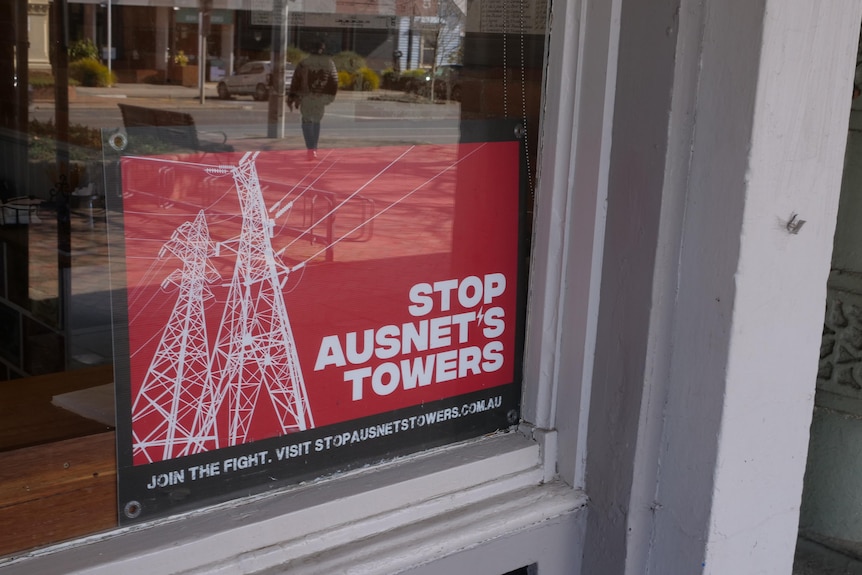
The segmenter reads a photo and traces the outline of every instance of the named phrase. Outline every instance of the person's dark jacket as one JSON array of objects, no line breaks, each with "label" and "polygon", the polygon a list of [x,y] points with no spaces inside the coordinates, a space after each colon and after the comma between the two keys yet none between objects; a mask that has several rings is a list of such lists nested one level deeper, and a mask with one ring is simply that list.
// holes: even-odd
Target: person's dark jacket
[{"label": "person's dark jacket", "polygon": [[299,104],[304,96],[309,94],[329,96],[329,102],[333,101],[338,89],[338,77],[335,65],[331,58],[322,54],[311,54],[299,63],[294,72],[288,95],[288,102],[292,107]]}]

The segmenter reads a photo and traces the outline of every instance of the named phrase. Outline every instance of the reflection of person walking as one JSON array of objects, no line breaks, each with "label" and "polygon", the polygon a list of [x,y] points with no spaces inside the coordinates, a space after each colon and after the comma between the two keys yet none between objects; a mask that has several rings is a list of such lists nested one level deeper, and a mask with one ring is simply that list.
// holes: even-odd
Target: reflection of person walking
[{"label": "reflection of person walking", "polygon": [[296,107],[300,109],[302,131],[308,153],[308,159],[315,159],[320,132],[320,125],[326,106],[334,100],[338,85],[337,71],[333,60],[325,54],[325,44],[321,41],[314,45],[310,55],[301,61],[295,70],[291,83],[287,100],[288,105],[291,111]]}]

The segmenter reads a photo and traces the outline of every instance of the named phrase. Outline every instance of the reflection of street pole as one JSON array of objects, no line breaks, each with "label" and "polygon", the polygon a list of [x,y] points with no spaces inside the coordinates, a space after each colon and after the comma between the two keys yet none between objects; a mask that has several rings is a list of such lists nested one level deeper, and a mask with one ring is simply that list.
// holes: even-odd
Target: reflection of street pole
[{"label": "reflection of street pole", "polygon": [[63,334],[64,356],[63,361],[66,366],[71,352],[70,326],[71,310],[71,219],[69,207],[70,196],[69,181],[69,143],[68,57],[69,19],[67,0],[55,0],[51,6],[53,12],[50,24],[53,28],[52,46],[54,79],[57,178],[56,186],[57,240],[58,296],[58,319]]},{"label": "reflection of street pole", "polygon": [[199,43],[198,53],[199,77],[199,92],[200,104],[205,104],[205,86],[207,58],[207,38],[210,32],[211,16],[213,0],[202,0],[199,16]]},{"label": "reflection of street pole", "polygon": [[407,55],[407,60],[404,68],[408,70],[412,68],[413,48],[413,37],[414,15],[411,13],[409,20],[408,36]]},{"label": "reflection of street pole", "polygon": [[287,46],[287,31],[288,17],[286,0],[273,0],[271,63],[272,77],[269,98],[267,138],[284,138],[285,80],[285,62]]},{"label": "reflection of street pole", "polygon": [[108,81],[109,85],[112,84],[112,7],[112,0],[107,0],[107,39]]},{"label": "reflection of street pole", "polygon": [[204,19],[204,13],[202,9],[199,13],[198,32],[199,30],[198,41],[198,68],[199,98],[202,105],[205,103],[205,59],[205,42]]}]

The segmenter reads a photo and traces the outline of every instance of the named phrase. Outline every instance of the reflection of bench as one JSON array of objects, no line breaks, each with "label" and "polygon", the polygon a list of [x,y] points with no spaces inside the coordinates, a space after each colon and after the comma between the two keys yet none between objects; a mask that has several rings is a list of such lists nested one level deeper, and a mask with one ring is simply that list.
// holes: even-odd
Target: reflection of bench
[{"label": "reflection of bench", "polygon": [[[313,244],[322,244],[325,248],[325,262],[334,262],[334,245],[339,242],[368,242],[373,235],[373,225],[375,213],[375,205],[373,200],[359,195],[353,196],[340,203],[335,193],[311,190],[308,194],[303,194],[300,214],[302,219],[297,223],[288,223],[282,227],[282,233],[309,240]],[[336,213],[342,213],[342,221],[347,221],[344,227],[353,231],[336,239],[335,222]],[[322,235],[316,231],[320,225],[325,226]],[[338,233],[344,233],[348,230],[339,230]],[[338,210],[347,210],[346,214]]]},{"label": "reflection of bench", "polygon": [[149,129],[160,140],[182,148],[212,152],[228,152],[233,151],[233,147],[226,143],[227,135],[221,132],[217,132],[221,138],[221,142],[201,141],[198,136],[198,132],[191,114],[169,110],[163,110],[120,103],[119,107],[122,115],[124,124],[127,129],[142,128]]},{"label": "reflection of bench", "polygon": [[43,201],[27,197],[18,197],[16,198],[11,198],[8,202],[4,203],[0,200],[0,225],[20,225],[34,223],[41,223],[36,214],[36,209]]}]

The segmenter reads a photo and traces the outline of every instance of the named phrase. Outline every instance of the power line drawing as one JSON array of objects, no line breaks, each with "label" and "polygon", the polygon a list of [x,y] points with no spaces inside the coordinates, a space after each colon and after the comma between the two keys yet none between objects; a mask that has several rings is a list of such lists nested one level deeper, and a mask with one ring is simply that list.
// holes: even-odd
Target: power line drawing
[{"label": "power line drawing", "polygon": [[[164,290],[171,284],[178,286],[178,297],[142,384],[132,406],[133,432],[133,451],[151,462],[205,451],[216,444],[216,437],[204,429],[207,425],[206,416],[216,409],[216,395],[210,368],[210,355],[205,318],[205,302],[213,297],[208,285],[219,280],[219,275],[208,259],[215,253],[216,246],[210,237],[202,209],[193,222],[184,222],[160,250],[159,260],[171,253],[182,261],[182,268],[174,271],[161,283]],[[152,427],[143,435],[139,436],[136,430],[148,428],[135,423],[152,422]]]},{"label": "power line drawing", "polygon": [[[218,374],[219,402],[226,401],[229,409],[228,432],[228,445],[239,445],[249,440],[249,430],[256,412],[262,408],[261,392],[265,393],[276,414],[282,434],[314,428],[314,423],[282,291],[287,279],[289,269],[277,260],[272,246],[274,223],[268,216],[255,164],[258,153],[246,153],[236,167],[207,168],[208,173],[230,173],[234,179],[242,216],[241,232],[235,247],[236,262],[212,359],[211,372]],[[216,426],[215,417],[210,417],[208,429]],[[224,248],[231,249],[231,243],[225,243]]]},{"label": "power line drawing", "polygon": [[[202,209],[194,221],[182,224],[160,251],[160,261],[170,252],[184,264],[163,282],[163,289],[172,284],[179,286],[179,295],[132,407],[133,433],[133,452],[150,463],[246,442],[255,413],[269,404],[274,411],[282,434],[315,427],[282,291],[290,270],[276,260],[271,243],[274,223],[268,216],[254,162],[258,154],[245,154],[237,166],[205,167],[208,175],[232,175],[239,200],[242,221],[239,239],[218,244],[211,240]],[[213,297],[208,285],[221,278],[209,259],[219,254],[219,246],[235,252],[236,260],[214,349],[210,350],[204,304]],[[227,438],[218,429],[222,411],[227,410]],[[144,435],[136,429],[147,429]]]},{"label": "power line drawing", "polygon": [[[235,165],[216,165],[155,158],[135,158],[140,161],[177,165],[207,173],[207,186],[219,187],[214,180],[230,177],[234,183],[219,190],[217,204],[235,188],[240,210],[209,210],[210,226],[231,238],[217,241],[211,237],[203,208],[193,220],[180,225],[161,249],[158,260],[162,265],[169,254],[182,261],[182,268],[171,272],[162,284],[163,289],[173,285],[179,287],[176,301],[132,405],[133,455],[138,462],[156,462],[268,438],[254,422],[262,420],[279,435],[314,429],[315,423],[284,295],[288,278],[332,248],[447,174],[482,149],[481,145],[425,175],[380,210],[374,210],[355,225],[314,248],[315,252],[288,266],[282,259],[284,252],[351,202],[361,200],[361,194],[415,151],[415,145],[402,150],[338,201],[330,203],[324,213],[313,219],[287,245],[276,251],[272,240],[286,236],[276,226],[276,220],[287,214],[315,181],[292,189],[305,188],[293,197],[289,194],[268,208],[255,163],[260,152],[245,153]],[[219,273],[212,260],[233,257],[233,270],[229,282]],[[153,298],[135,305],[134,321],[146,313]],[[207,317],[221,319],[214,338],[207,333]],[[156,261],[139,282],[148,283],[155,269]],[[147,294],[136,285],[132,298]],[[134,357],[143,348],[130,352]]]}]

